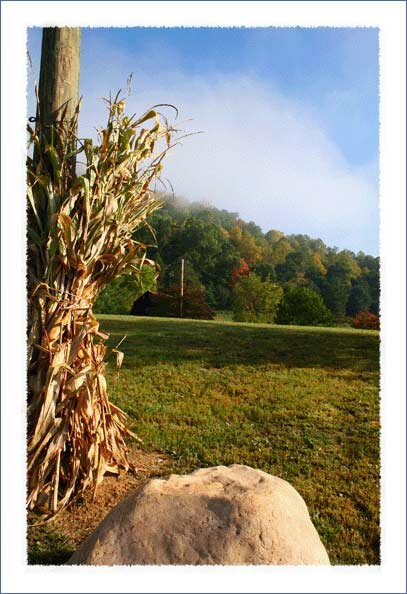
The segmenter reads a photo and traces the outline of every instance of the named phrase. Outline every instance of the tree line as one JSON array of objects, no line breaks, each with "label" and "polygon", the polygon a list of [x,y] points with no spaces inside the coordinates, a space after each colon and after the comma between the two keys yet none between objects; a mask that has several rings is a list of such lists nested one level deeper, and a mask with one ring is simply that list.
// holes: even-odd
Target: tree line
[{"label": "tree line", "polygon": [[150,229],[146,227],[137,233],[136,240],[148,244],[148,256],[158,264],[158,279],[154,268],[147,266],[137,285],[130,277],[123,277],[106,289],[97,302],[96,310],[112,313],[129,313],[134,299],[149,289],[164,293],[175,292],[180,282],[180,264],[184,258],[186,291],[201,292],[206,303],[215,310],[236,310],[238,302],[244,300],[244,294],[249,301],[261,296],[264,301],[269,295],[269,309],[277,315],[276,304],[284,298],[286,312],[284,316],[280,305],[280,318],[288,319],[289,302],[296,303],[297,310],[311,299],[314,308],[321,308],[325,312],[321,319],[339,322],[364,310],[379,315],[379,258],[360,252],[356,253],[327,246],[322,240],[299,234],[288,235],[273,229],[264,233],[256,223],[243,221],[238,214],[201,203],[192,203],[180,198],[173,197],[165,200],[162,208],[154,213],[150,222],[155,234],[154,240]]}]

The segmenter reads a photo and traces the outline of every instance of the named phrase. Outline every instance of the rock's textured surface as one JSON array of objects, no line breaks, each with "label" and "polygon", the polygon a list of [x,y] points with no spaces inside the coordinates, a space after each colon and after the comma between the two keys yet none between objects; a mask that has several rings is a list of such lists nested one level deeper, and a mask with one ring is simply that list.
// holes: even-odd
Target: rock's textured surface
[{"label": "rock's textured surface", "polygon": [[70,559],[69,564],[116,565],[168,564],[193,565],[242,565],[246,564],[311,565],[329,564],[328,556],[310,519],[305,502],[294,488],[287,482],[264,472],[240,465],[201,469],[189,475],[172,475],[166,480],[151,480],[113,509]]}]

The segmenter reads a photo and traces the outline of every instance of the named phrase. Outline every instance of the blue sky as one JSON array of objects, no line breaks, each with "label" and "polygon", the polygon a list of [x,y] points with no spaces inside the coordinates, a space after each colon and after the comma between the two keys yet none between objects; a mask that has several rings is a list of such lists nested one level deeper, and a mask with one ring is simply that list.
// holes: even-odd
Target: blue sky
[{"label": "blue sky", "polygon": [[[193,200],[204,200],[222,208],[239,212],[243,218],[253,220],[265,230],[276,228],[288,233],[303,233],[323,239],[327,244],[377,255],[378,246],[378,30],[365,28],[295,28],[154,28],[83,28],[81,60],[81,89],[84,99],[81,121],[81,134],[88,135],[104,121],[104,108],[99,98],[124,87],[129,73],[134,72],[133,92],[128,101],[129,110],[139,112],[156,103],[175,103],[180,109],[180,121],[188,131],[203,130],[205,134],[191,137],[169,158],[167,172],[176,193]],[[28,45],[33,65],[28,77],[28,111],[33,111],[33,83],[38,77],[41,36],[40,29],[29,29]]]}]

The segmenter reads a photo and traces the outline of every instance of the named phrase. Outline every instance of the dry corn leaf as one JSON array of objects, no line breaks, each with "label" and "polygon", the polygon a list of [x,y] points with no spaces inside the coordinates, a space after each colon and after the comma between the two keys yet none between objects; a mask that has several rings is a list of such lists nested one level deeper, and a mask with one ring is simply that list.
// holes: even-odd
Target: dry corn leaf
[{"label": "dry corn leaf", "polygon": [[[129,468],[125,439],[134,435],[126,428],[126,415],[109,401],[104,373],[106,348],[101,341],[109,337],[101,329],[91,309],[100,289],[118,275],[130,271],[137,275],[147,262],[145,255],[146,247],[132,241],[132,235],[160,204],[148,186],[161,171],[162,160],[169,148],[173,131],[154,108],[138,119],[124,116],[124,103],[117,98],[109,103],[108,125],[100,132],[98,145],[86,139],[78,149],[71,149],[77,141],[75,134],[79,108],[72,121],[55,124],[52,143],[43,144],[43,133],[39,127],[28,131],[40,157],[36,165],[30,157],[27,161],[28,184],[27,189],[29,252],[28,284],[30,297],[29,319],[28,488],[27,505],[51,516],[70,502],[71,498],[91,485],[98,486],[106,471],[113,472]],[[83,148],[86,159],[86,171],[79,177],[67,164],[70,158]],[[118,350],[120,343],[114,348],[117,369],[122,366],[124,354]],[[155,147],[164,145],[168,147],[161,153],[154,156]],[[154,120],[151,128],[140,127],[149,120]]]},{"label": "dry corn leaf", "polygon": [[122,351],[118,351],[120,350],[114,348],[114,349],[111,350],[116,354],[116,368],[118,371],[121,367],[123,362],[124,357],[124,353]]}]

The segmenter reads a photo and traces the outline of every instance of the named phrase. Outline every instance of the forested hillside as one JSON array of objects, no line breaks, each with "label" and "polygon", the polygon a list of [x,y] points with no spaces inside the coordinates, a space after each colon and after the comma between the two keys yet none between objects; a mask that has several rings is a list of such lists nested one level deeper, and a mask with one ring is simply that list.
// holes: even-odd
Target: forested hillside
[{"label": "forested hillside", "polygon": [[[97,310],[107,313],[129,313],[134,298],[151,288],[165,292],[179,285],[181,258],[185,261],[185,290],[202,289],[206,303],[216,310],[227,310],[232,308],[234,291],[237,283],[247,276],[268,284],[263,287],[279,285],[286,295],[319,295],[320,299],[332,314],[332,319],[338,321],[346,317],[354,317],[359,311],[367,310],[378,315],[379,303],[379,258],[368,255],[326,246],[321,239],[314,239],[304,235],[287,235],[275,229],[264,232],[255,223],[242,221],[237,214],[199,203],[191,203],[181,199],[173,198],[166,200],[162,208],[154,213],[151,223],[156,235],[155,241],[147,227],[139,233],[137,239],[150,245],[147,256],[157,262],[160,270],[157,283],[153,281],[154,271],[146,266],[143,284],[136,287],[130,278],[119,279],[115,285],[108,287],[98,301]],[[299,287],[308,290],[296,293],[294,289]]]}]

